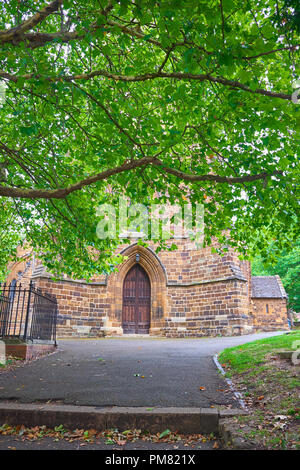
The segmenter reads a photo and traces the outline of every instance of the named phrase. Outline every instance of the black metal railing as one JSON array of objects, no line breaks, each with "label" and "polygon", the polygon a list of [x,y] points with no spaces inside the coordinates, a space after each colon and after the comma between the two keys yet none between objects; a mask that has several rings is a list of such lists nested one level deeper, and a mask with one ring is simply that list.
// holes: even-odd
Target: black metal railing
[{"label": "black metal railing", "polygon": [[36,288],[31,281],[28,286],[24,286],[20,283],[13,282],[10,284],[0,284],[0,338],[18,338],[24,340],[47,340],[56,342],[57,304],[56,297],[48,293],[43,292],[40,288]]}]

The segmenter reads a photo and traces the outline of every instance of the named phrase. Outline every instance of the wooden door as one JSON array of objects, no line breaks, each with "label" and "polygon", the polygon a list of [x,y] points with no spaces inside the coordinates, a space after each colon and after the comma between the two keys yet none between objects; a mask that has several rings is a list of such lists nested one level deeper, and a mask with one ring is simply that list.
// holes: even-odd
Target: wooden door
[{"label": "wooden door", "polygon": [[125,278],[123,286],[123,302],[122,321],[123,333],[128,334],[148,334],[150,326],[150,302],[151,296],[150,281],[148,276],[144,269],[139,264],[135,264],[128,272]]}]

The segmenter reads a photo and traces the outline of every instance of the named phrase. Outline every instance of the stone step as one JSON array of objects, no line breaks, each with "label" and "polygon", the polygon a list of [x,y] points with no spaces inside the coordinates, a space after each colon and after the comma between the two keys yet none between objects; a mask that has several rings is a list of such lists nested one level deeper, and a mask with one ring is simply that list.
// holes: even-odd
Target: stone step
[{"label": "stone step", "polygon": [[93,429],[102,430],[116,428],[121,432],[130,429],[142,429],[154,433],[161,432],[167,429],[185,434],[208,434],[213,433],[217,435],[219,431],[219,420],[225,418],[247,413],[240,409],[230,409],[222,410],[215,408],[190,408],[168,407],[155,408],[137,407],[102,407],[49,404],[42,404],[11,402],[0,402],[0,424],[8,424],[14,426],[21,424],[31,427],[44,425],[50,428],[61,425],[68,429]]}]

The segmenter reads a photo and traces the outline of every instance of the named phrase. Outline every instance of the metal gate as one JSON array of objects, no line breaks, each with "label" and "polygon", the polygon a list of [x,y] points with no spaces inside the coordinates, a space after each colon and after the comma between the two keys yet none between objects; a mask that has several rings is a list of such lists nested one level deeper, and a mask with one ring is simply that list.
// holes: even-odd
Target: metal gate
[{"label": "metal gate", "polygon": [[48,340],[56,342],[56,332],[57,314],[58,310],[56,297],[44,292],[40,289],[35,287],[31,281],[28,286],[24,286],[20,283],[13,282],[10,284],[0,284],[0,338],[19,338],[23,340]]}]

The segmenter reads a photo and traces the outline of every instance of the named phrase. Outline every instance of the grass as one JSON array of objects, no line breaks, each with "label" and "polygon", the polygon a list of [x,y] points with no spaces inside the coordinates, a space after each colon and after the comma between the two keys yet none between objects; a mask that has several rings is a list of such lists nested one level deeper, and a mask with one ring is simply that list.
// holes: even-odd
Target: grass
[{"label": "grass", "polygon": [[10,356],[6,358],[6,360],[5,364],[1,363],[0,364],[0,373],[11,369],[15,366],[22,364],[24,362],[22,359],[11,356]]},{"label": "grass", "polygon": [[257,448],[278,449],[300,449],[299,426],[300,412],[299,393],[300,389],[299,368],[287,360],[280,359],[275,353],[280,349],[295,350],[300,347],[300,331],[294,331],[290,333],[255,341],[244,345],[226,349],[219,355],[219,360],[226,371],[226,375],[230,376],[236,388],[242,393],[250,414],[231,420],[237,432],[245,441],[252,441]]},{"label": "grass", "polygon": [[[219,356],[219,361],[231,369],[227,371],[229,376],[251,369],[254,376],[261,368],[257,366],[262,366],[267,360],[267,356],[276,353],[276,349],[281,349],[296,350],[296,341],[300,341],[300,331],[293,331],[293,332],[256,341],[232,348],[225,349]],[[298,345],[299,348],[300,343]]]},{"label": "grass", "polygon": [[12,365],[13,364],[13,360],[12,358],[8,358],[5,363],[1,363],[0,361],[0,368],[5,369]]}]

